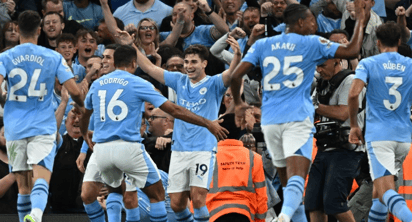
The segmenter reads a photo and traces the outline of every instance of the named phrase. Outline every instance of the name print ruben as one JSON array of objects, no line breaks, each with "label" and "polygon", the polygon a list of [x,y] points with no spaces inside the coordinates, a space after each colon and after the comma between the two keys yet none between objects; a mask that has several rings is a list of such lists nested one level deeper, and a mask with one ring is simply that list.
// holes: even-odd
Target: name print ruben
[{"label": "name print ruben", "polygon": [[41,56],[35,55],[23,55],[16,57],[13,60],[12,58],[12,63],[15,65],[17,65],[22,62],[35,62],[42,66],[43,66],[44,60]]},{"label": "name print ruben", "polygon": [[389,61],[386,63],[384,63],[382,64],[384,69],[387,70],[398,70],[404,72],[406,68],[405,66],[399,63],[393,63]]}]

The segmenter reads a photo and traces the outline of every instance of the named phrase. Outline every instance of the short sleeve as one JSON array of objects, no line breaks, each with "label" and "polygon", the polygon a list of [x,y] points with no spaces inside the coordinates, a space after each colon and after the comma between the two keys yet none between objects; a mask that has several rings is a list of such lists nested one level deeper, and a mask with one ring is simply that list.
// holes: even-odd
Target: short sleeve
[{"label": "short sleeve", "polygon": [[178,72],[170,72],[166,70],[164,70],[164,75],[165,85],[171,88],[176,91],[177,91],[178,84],[177,84],[178,82],[181,78],[183,74],[182,74]]},{"label": "short sleeve", "polygon": [[61,84],[62,84],[68,80],[72,78],[74,78],[74,76],[72,72],[65,59],[59,54],[59,59],[57,69],[57,77],[60,83]]},{"label": "short sleeve", "polygon": [[308,38],[309,40],[308,45],[310,45],[312,50],[310,50],[309,54],[309,58],[313,58],[313,62],[314,60],[318,65],[322,64],[327,60],[334,57],[336,52],[340,45],[340,44],[329,41],[329,40],[319,36],[313,35]]},{"label": "short sleeve", "polygon": [[223,95],[226,91],[227,89],[228,88],[224,86],[223,79],[223,75],[221,74],[219,74],[211,77],[213,80],[214,84],[216,87],[216,89],[219,95]]},{"label": "short sleeve", "polygon": [[261,55],[259,48],[260,44],[261,44],[261,40],[258,40],[250,47],[247,53],[242,60],[242,62],[248,62],[254,65],[255,66],[259,65],[259,55]]},{"label": "short sleeve", "polygon": [[5,53],[0,53],[0,75],[1,75],[5,78],[7,73],[6,72],[5,64],[4,63],[5,57]]},{"label": "short sleeve", "polygon": [[363,81],[366,85],[368,82],[368,70],[366,69],[366,65],[365,60],[361,60],[357,67],[355,71],[355,79],[359,79]]},{"label": "short sleeve", "polygon": [[95,90],[94,84],[93,83],[87,95],[86,96],[84,103],[85,108],[89,110],[93,110],[93,106],[92,99],[93,93]]},{"label": "short sleeve", "polygon": [[139,93],[138,96],[139,98],[145,101],[147,101],[154,105],[155,107],[159,107],[168,100],[158,92],[156,91],[154,86],[150,83],[147,81],[143,81],[139,83],[136,89]]}]

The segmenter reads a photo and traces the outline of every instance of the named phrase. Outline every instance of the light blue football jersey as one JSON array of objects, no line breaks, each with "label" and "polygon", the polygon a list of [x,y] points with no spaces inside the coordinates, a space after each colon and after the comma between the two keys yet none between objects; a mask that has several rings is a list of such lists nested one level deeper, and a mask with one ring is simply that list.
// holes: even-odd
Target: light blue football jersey
[{"label": "light blue football jersey", "polygon": [[122,70],[116,70],[109,74],[105,75],[94,81],[87,95],[85,102],[86,109],[90,110],[94,110],[93,119],[94,117],[94,132],[92,142],[101,143],[120,139],[125,141],[136,142],[141,142],[140,128],[142,116],[141,107],[146,100],[151,103],[156,107],[160,106],[168,100],[158,92],[154,90],[154,86],[147,81]]},{"label": "light blue football jersey", "polygon": [[[197,83],[193,85],[187,75],[177,72],[169,72],[165,70],[164,73],[165,85],[175,90],[177,94],[177,105],[181,106],[200,116],[210,120],[216,120],[223,95],[227,89],[224,85],[222,77],[222,73],[214,76],[207,76]],[[172,151],[211,151],[217,147],[217,141],[214,135],[209,132],[207,128],[188,123],[175,118],[174,127]]]},{"label": "light blue football jersey", "polygon": [[355,78],[359,79],[366,83],[366,125],[365,138],[367,142],[374,141],[386,141],[411,142],[412,126],[410,119],[410,115],[412,86],[412,59],[403,56],[395,52],[387,52],[363,59],[357,66]]},{"label": "light blue football jersey", "polygon": [[6,140],[16,140],[39,135],[49,135],[56,132],[56,121],[52,101],[55,80],[56,76],[61,84],[74,77],[72,71],[62,56],[58,53],[49,49],[29,43],[25,43],[17,46],[0,54],[0,74],[6,78],[8,87],[7,101],[5,105],[4,116],[5,134]]},{"label": "light blue football jersey", "polygon": [[262,117],[261,121],[262,125],[280,124],[290,122],[299,122],[304,120],[309,116],[313,121],[314,113],[314,109],[310,95],[310,90],[313,79],[316,66],[333,57],[339,45],[319,36],[313,35],[304,36],[293,33],[283,34],[272,37],[258,40],[250,49],[242,61],[251,63],[256,66],[260,65],[263,77],[262,80],[263,91],[262,104]]},{"label": "light blue football jersey", "polygon": [[72,63],[73,74],[74,74],[76,84],[77,83],[81,83],[82,81],[85,77],[86,76],[86,72],[85,68],[81,65],[74,63]]}]

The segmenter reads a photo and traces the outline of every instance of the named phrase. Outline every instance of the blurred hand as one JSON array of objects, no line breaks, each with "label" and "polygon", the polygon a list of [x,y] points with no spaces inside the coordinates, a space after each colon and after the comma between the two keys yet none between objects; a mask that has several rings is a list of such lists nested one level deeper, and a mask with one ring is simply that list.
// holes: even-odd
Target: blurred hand
[{"label": "blurred hand", "polygon": [[396,8],[395,12],[396,16],[401,17],[399,16],[404,16],[406,15],[406,11],[404,7],[402,6],[400,6]]},{"label": "blurred hand", "polygon": [[226,41],[231,47],[235,55],[236,54],[241,55],[241,52],[239,44],[232,36],[229,36],[227,40]]},{"label": "blurred hand", "polygon": [[210,132],[215,136],[218,141],[223,140],[227,138],[227,134],[229,134],[229,131],[226,129],[220,126],[220,122],[221,124],[223,121],[223,119],[217,119],[219,120],[211,121],[210,122],[207,127]]},{"label": "blurred hand", "polygon": [[171,138],[158,137],[156,141],[155,148],[159,150],[164,150],[165,147],[166,149],[167,144],[170,143],[171,143]]},{"label": "blurred hand", "polygon": [[85,162],[86,157],[86,153],[80,153],[76,161],[76,164],[80,172],[85,173],[84,160]]},{"label": "blurred hand", "polygon": [[269,2],[266,2],[261,5],[261,15],[262,17],[266,17],[272,15],[273,13],[274,6],[273,3]]},{"label": "blurred hand", "polygon": [[209,12],[213,9],[210,9],[209,5],[207,1],[208,0],[200,0],[198,1],[199,7],[202,11],[206,13],[207,12]]},{"label": "blurred hand", "polygon": [[231,36],[236,39],[244,38],[246,35],[245,31],[242,29],[238,27],[235,28],[230,32],[229,36]]},{"label": "blurred hand", "polygon": [[8,1],[4,3],[6,7],[9,14],[14,12],[15,11],[15,7],[16,5],[14,1],[12,0],[8,0]]}]

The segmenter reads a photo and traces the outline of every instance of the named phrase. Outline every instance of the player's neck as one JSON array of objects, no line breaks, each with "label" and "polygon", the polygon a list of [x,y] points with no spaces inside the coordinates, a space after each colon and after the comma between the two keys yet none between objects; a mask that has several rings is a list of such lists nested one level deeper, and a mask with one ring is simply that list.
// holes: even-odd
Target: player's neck
[{"label": "player's neck", "polygon": [[136,8],[137,9],[142,12],[144,12],[151,8],[155,1],[154,0],[151,0],[147,1],[148,2],[142,4],[135,1],[133,1],[133,3]]},{"label": "player's neck", "polygon": [[396,52],[398,51],[398,47],[397,46],[395,47],[381,47],[380,50],[381,53],[392,52]]},{"label": "player's neck", "polygon": [[37,39],[39,38],[35,37],[27,38],[20,36],[20,44],[29,43],[31,43],[37,45]]},{"label": "player's neck", "polygon": [[206,77],[206,73],[204,71],[198,78],[194,79],[190,79],[190,82],[193,84],[195,84],[199,82],[205,78]]}]

